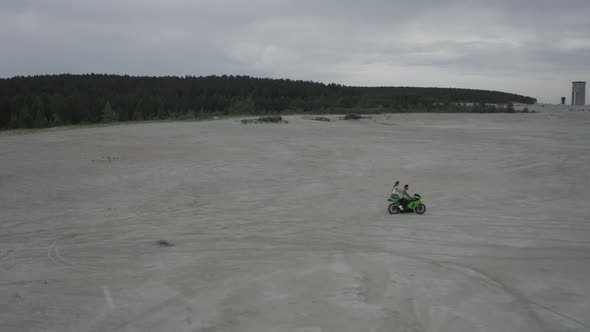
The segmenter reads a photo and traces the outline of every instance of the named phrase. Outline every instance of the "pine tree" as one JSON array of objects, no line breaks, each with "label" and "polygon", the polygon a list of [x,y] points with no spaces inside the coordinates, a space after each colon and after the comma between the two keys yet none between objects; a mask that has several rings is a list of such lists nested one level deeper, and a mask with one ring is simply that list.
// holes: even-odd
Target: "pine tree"
[{"label": "pine tree", "polygon": [[51,126],[59,126],[63,125],[63,122],[60,117],[57,113],[53,113],[52,116],[51,123],[50,121]]},{"label": "pine tree", "polygon": [[111,105],[109,101],[107,101],[103,109],[102,116],[102,122],[106,123],[110,123],[118,121],[118,114],[113,110]]},{"label": "pine tree", "polygon": [[45,115],[43,103],[39,97],[37,97],[34,102],[33,105],[32,111],[33,117],[33,128],[43,128],[48,127],[49,123]]},{"label": "pine tree", "polygon": [[22,107],[18,116],[16,119],[16,128],[31,128],[32,126],[32,118],[31,116],[29,107],[27,103],[25,102]]},{"label": "pine tree", "polygon": [[135,121],[141,121],[143,120],[143,116],[142,107],[143,101],[141,100],[136,103],[136,104],[134,112],[132,115],[132,120]]}]

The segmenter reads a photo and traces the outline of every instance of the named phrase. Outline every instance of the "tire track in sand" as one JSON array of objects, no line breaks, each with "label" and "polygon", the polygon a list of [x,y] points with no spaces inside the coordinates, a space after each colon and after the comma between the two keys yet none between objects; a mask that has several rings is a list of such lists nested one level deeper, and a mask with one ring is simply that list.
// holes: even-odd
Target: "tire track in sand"
[{"label": "tire track in sand", "polygon": [[65,266],[74,268],[82,270],[106,270],[107,268],[89,265],[75,263],[65,258],[61,255],[60,248],[63,242],[65,242],[65,237],[60,240],[55,241],[47,248],[47,257],[56,265],[61,266]]}]

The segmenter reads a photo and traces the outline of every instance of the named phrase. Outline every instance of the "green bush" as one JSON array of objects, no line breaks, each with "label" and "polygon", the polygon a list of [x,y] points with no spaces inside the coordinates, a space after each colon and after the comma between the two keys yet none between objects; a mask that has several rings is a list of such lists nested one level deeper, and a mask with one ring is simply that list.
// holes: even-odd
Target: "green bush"
[{"label": "green bush", "polygon": [[250,100],[238,100],[230,105],[227,110],[227,113],[230,114],[236,115],[243,114],[251,114],[255,112],[256,108],[255,109],[255,104]]}]

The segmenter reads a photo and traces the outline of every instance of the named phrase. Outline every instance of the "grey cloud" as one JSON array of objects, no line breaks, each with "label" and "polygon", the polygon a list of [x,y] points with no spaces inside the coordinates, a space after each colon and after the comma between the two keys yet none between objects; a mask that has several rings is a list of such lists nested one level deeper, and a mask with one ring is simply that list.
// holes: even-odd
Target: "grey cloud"
[{"label": "grey cloud", "polygon": [[568,95],[569,80],[589,80],[590,26],[587,17],[590,3],[576,0],[561,2],[542,0],[500,1],[403,1],[377,0],[361,2],[350,0],[253,0],[249,1],[227,0],[210,1],[98,0],[79,1],[69,0],[5,0],[0,3],[0,43],[8,46],[0,58],[0,76],[69,72],[103,72],[142,75],[173,74],[177,75],[240,74],[331,81],[347,84],[384,85],[458,86],[502,90],[531,95],[546,101],[555,101],[560,95]]}]

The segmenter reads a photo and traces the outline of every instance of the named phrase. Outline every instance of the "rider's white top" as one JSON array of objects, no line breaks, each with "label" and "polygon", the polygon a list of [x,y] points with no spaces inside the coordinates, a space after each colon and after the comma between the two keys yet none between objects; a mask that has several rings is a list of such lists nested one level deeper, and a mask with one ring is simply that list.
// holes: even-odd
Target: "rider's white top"
[{"label": "rider's white top", "polygon": [[405,189],[403,189],[400,194],[400,197],[403,198],[411,199],[412,198],[407,192]]}]

